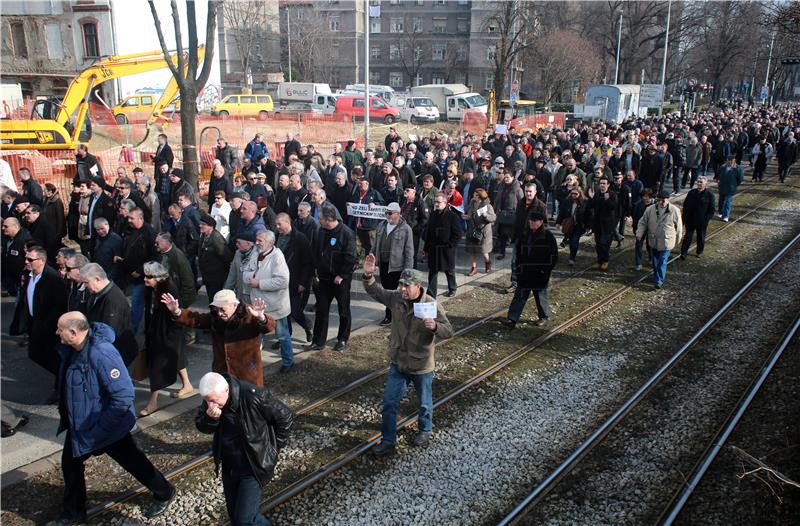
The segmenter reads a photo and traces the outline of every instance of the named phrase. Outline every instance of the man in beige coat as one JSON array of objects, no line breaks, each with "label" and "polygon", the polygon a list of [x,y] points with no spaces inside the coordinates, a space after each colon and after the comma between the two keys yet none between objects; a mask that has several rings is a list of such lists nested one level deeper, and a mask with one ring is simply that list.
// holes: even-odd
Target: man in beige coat
[{"label": "man in beige coat", "polygon": [[[364,260],[363,281],[366,292],[374,299],[392,310],[391,333],[388,354],[390,365],[384,395],[382,414],[382,432],[381,443],[372,450],[378,455],[385,455],[395,451],[397,409],[409,383],[414,383],[420,405],[418,422],[419,432],[413,442],[416,447],[428,444],[432,430],[432,383],[434,368],[434,337],[445,339],[452,337],[453,329],[444,311],[435,299],[425,294],[422,284],[423,278],[421,271],[409,268],[402,271],[399,281],[399,290],[386,290],[373,278],[377,268],[375,255],[369,254]],[[435,317],[422,317],[415,314],[415,304],[432,304],[435,309]]]},{"label": "man in beige coat", "polygon": [[646,235],[650,249],[650,257],[653,268],[655,287],[661,290],[665,277],[670,251],[681,241],[683,234],[683,226],[680,208],[669,202],[670,194],[668,190],[662,190],[658,193],[656,206],[647,207],[639,222],[636,232],[637,240],[642,241]]}]

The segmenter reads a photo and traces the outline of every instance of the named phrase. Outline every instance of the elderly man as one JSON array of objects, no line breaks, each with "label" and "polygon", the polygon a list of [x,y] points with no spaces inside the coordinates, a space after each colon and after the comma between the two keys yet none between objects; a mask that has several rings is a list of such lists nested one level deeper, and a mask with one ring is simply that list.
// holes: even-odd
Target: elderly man
[{"label": "elderly man", "polygon": [[2,224],[3,243],[2,256],[2,264],[0,268],[2,272],[2,282],[3,286],[10,296],[16,296],[18,291],[22,274],[25,264],[25,245],[31,238],[27,230],[21,227],[20,222],[14,217],[7,217]]},{"label": "elderly man", "polygon": [[[285,213],[277,214],[276,223],[276,228],[278,235],[276,245],[283,253],[290,273],[289,292],[291,311],[291,318],[305,330],[306,341],[311,342],[313,338],[312,330],[313,326],[309,321],[304,312],[310,294],[313,271],[313,266],[308,263],[312,260],[310,242],[303,233],[293,228],[290,216]],[[289,327],[291,333],[292,326],[290,322]]]},{"label": "elderly man", "polygon": [[275,333],[281,353],[282,362],[281,373],[289,372],[294,365],[291,334],[289,329],[291,309],[289,294],[290,273],[283,254],[281,250],[275,247],[275,234],[269,230],[257,233],[256,244],[258,252],[255,274],[250,278],[249,283],[251,287],[251,298],[261,298],[267,306],[266,314],[276,321]]},{"label": "elderly man", "polygon": [[201,378],[199,390],[203,401],[195,419],[197,429],[204,433],[213,434],[213,455],[216,467],[222,466],[222,478],[227,511],[232,524],[269,526],[269,522],[261,513],[259,507],[262,490],[272,478],[280,449],[286,445],[294,415],[290,409],[267,390],[236,378],[215,373],[208,373]]},{"label": "elderly man", "polygon": [[[293,223],[295,229],[304,234],[312,245],[316,239],[320,227],[318,221],[311,216],[311,205],[305,202],[298,205],[298,214]],[[337,208],[337,219],[342,216],[339,213]]]},{"label": "elderly man", "polygon": [[184,178],[183,170],[175,169],[170,172],[169,177],[171,184],[171,193],[167,201],[162,201],[162,207],[166,207],[170,204],[177,203],[179,196],[184,195],[190,196],[191,202],[196,204],[196,197],[194,188]]},{"label": "elderly man", "polygon": [[248,232],[244,232],[236,237],[235,243],[237,249],[230,266],[224,285],[225,289],[233,290],[238,298],[242,301],[249,303],[251,298],[250,293],[251,291],[250,280],[254,275],[257,268],[257,259],[259,254],[255,247],[256,237]]},{"label": "elderly man", "polygon": [[[169,271],[170,279],[177,289],[182,307],[188,308],[196,299],[197,294],[195,277],[191,269],[191,266],[186,256],[179,248],[174,245],[171,235],[168,233],[161,233],[156,236],[155,246],[157,250],[161,255],[160,263]],[[196,340],[195,331],[192,329],[185,330],[185,345],[192,345]]]},{"label": "elderly man", "polygon": [[111,232],[109,222],[104,218],[96,218],[94,227],[97,234],[91,254],[92,260],[97,263],[103,268],[110,279],[116,282],[120,282],[121,272],[121,259],[123,247],[123,239],[115,232]]},{"label": "elderly man", "polygon": [[119,287],[109,280],[105,271],[96,263],[89,263],[81,268],[79,272],[80,278],[86,283],[86,287],[90,293],[86,308],[86,315],[89,321],[104,323],[112,328],[116,337],[113,342],[125,362],[126,366],[130,365],[138,354],[138,347],[131,325],[131,311],[126,297]]},{"label": "elderly man", "polygon": [[[401,209],[399,203],[392,202],[387,207],[385,214],[386,220],[378,226],[375,244],[371,253],[375,255],[379,270],[382,287],[386,290],[396,290],[398,286],[401,272],[407,268],[413,268],[414,258],[414,244],[413,233],[410,227],[401,216]],[[387,306],[384,319],[379,323],[383,326],[390,325],[392,318],[392,310]]]},{"label": "elderly man", "polygon": [[[434,356],[435,347],[434,338],[446,339],[452,337],[453,329],[444,311],[433,298],[425,294],[422,285],[422,273],[414,269],[405,269],[399,278],[399,291],[388,291],[375,282],[374,275],[377,269],[375,256],[371,254],[365,258],[362,277],[365,289],[371,297],[392,310],[391,335],[387,354],[390,362],[384,395],[382,411],[381,443],[372,450],[378,455],[390,454],[395,450],[397,409],[409,384],[413,382],[419,403],[419,432],[412,443],[418,447],[428,444],[432,430],[432,382],[435,365]],[[434,304],[435,317],[417,317],[414,307],[416,303]]]},{"label": "elderly man", "polygon": [[150,205],[144,200],[143,196],[138,190],[134,188],[134,182],[126,177],[122,177],[117,180],[116,185],[117,192],[114,200],[119,204],[124,200],[129,199],[135,203],[135,207],[142,209],[146,222],[150,223],[152,219],[152,211]]},{"label": "elderly man", "polygon": [[210,313],[204,313],[180,308],[178,299],[169,294],[163,294],[161,301],[173,315],[178,323],[188,327],[204,329],[211,331],[213,357],[212,370],[219,373],[225,373],[260,387],[264,386],[261,355],[261,335],[275,330],[275,320],[265,315],[265,303],[259,298],[254,299],[250,306],[240,302],[232,290],[223,289],[215,295],[210,305]]},{"label": "elderly man", "polygon": [[[289,181],[290,185],[287,194],[288,210],[286,210],[293,218],[297,218],[297,211],[298,205],[302,202],[311,202],[311,197],[306,189],[302,185],[302,181],[299,175],[295,174],[290,177]],[[276,212],[280,210],[276,204],[276,206]]]},{"label": "elderly man", "polygon": [[[46,264],[47,253],[41,246],[35,246],[25,250],[25,274],[20,291],[21,301],[17,302],[13,320],[9,331],[10,335],[21,335],[27,330],[28,340],[28,355],[30,359],[53,374],[56,375],[59,365],[58,357],[53,350],[57,341],[55,334],[58,318],[66,311],[67,301],[67,289],[65,283],[54,269]],[[45,403],[50,404],[56,403],[59,399],[58,384],[58,377],[56,376],[53,391]]]},{"label": "elderly man", "polygon": [[91,293],[87,287],[86,283],[80,275],[80,270],[90,263],[89,259],[85,256],[81,254],[75,254],[68,257],[65,266],[65,276],[68,282],[69,290],[67,304],[67,311],[78,311],[86,314]]},{"label": "elderly man", "polygon": [[247,200],[242,203],[240,209],[241,219],[237,227],[236,232],[231,231],[231,236],[239,237],[239,235],[246,234],[254,239],[256,235],[259,231],[267,230],[262,216],[258,212],[258,206],[253,200]]},{"label": "elderly man", "polygon": [[208,191],[208,206],[211,207],[214,203],[214,199],[216,192],[223,191],[227,197],[233,193],[233,185],[229,176],[225,172],[225,168],[220,164],[216,164],[213,169],[212,176],[210,179]]},{"label": "elderly man", "polygon": [[657,196],[657,203],[647,208],[639,222],[636,234],[637,239],[642,240],[646,235],[650,250],[650,257],[653,269],[655,288],[662,289],[665,278],[670,251],[681,240],[683,233],[683,226],[680,209],[669,202],[670,194],[668,190],[661,190]]},{"label": "elderly man", "polygon": [[454,271],[455,267],[455,252],[458,241],[463,233],[459,225],[460,217],[447,205],[447,196],[440,192],[435,195],[433,211],[430,216],[424,235],[424,251],[427,255],[429,271],[428,276],[428,295],[435,298],[437,294],[438,276],[439,272],[444,272],[447,279],[448,289],[444,296],[449,297],[455,296],[457,285]]},{"label": "elderly man", "polygon": [[105,217],[113,229],[117,215],[117,209],[111,197],[106,194],[102,188],[105,183],[102,179],[96,178],[91,180],[89,187],[91,194],[91,199],[89,203],[88,214],[86,228],[86,234],[93,239],[97,236],[94,228],[94,219],[101,217]]},{"label": "elderly man", "polygon": [[61,344],[56,349],[61,365],[59,374],[64,400],[60,414],[59,433],[67,431],[61,458],[61,468],[65,483],[62,514],[60,518],[47,524],[55,526],[72,524],[86,520],[86,486],[84,474],[84,464],[90,457],[107,454],[153,493],[153,502],[141,511],[146,518],[151,519],[163,514],[177,494],[175,487],[169,483],[137,446],[130,433],[136,421],[134,410],[134,388],[126,367],[112,343],[114,336],[112,329],[103,323],[90,323],[82,313],[68,312],[57,320],[57,334]]},{"label": "elderly man", "polygon": [[143,265],[156,257],[155,241],[156,233],[153,227],[145,222],[143,211],[135,208],[128,216],[128,221],[130,228],[130,233],[123,241],[122,256],[114,258],[116,262],[121,263],[122,268],[119,283],[121,288],[126,288],[128,284],[132,285],[132,322],[134,331],[138,330],[139,325],[144,315],[144,300]]},{"label": "elderly man", "polygon": [[211,216],[203,214],[200,220],[200,242],[198,258],[198,268],[210,302],[215,294],[223,288],[225,280],[229,272],[232,257],[232,253],[227,246],[226,241],[216,228],[216,220]]},{"label": "elderly man", "polygon": [[700,257],[704,250],[706,232],[709,221],[713,218],[716,207],[716,199],[712,191],[707,188],[707,179],[704,175],[697,178],[697,187],[691,190],[684,201],[682,211],[682,220],[686,231],[681,247],[680,259],[685,260],[695,232],[697,233],[697,241],[696,256]]}]

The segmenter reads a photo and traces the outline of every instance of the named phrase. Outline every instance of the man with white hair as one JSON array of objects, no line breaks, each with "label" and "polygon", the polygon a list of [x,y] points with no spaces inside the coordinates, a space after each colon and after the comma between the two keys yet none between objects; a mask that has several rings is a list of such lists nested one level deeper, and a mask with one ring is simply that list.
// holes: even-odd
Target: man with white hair
[{"label": "man with white hair", "polygon": [[275,234],[271,231],[262,231],[257,234],[256,245],[258,252],[256,268],[249,282],[251,289],[250,294],[251,298],[261,298],[267,306],[266,314],[275,319],[276,325],[275,331],[281,353],[282,361],[281,373],[289,372],[294,365],[291,334],[289,329],[291,309],[289,294],[290,273],[282,251],[275,246]]},{"label": "man with white hair", "polygon": [[291,410],[279,400],[271,396],[269,391],[232,377],[212,372],[203,376],[199,385],[200,395],[204,399],[195,419],[197,429],[201,432],[214,435],[212,449],[217,473],[222,466],[222,479],[227,510],[232,524],[237,525],[247,524],[269,526],[270,522],[259,512],[262,489],[272,478],[280,449],[286,445],[294,416]]},{"label": "man with white hair", "polygon": [[124,293],[116,284],[109,280],[105,270],[97,263],[89,263],[81,268],[79,272],[80,278],[86,283],[86,287],[91,294],[88,299],[86,310],[86,315],[89,321],[104,323],[112,328],[116,337],[113,342],[126,365],[130,365],[138,354],[138,347],[132,327],[131,320],[131,309]]}]

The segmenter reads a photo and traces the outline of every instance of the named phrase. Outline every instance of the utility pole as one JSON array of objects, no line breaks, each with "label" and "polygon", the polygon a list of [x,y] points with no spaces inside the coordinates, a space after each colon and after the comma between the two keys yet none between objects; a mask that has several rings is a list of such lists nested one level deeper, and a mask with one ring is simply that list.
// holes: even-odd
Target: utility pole
[{"label": "utility pole", "polygon": [[667,60],[668,44],[670,24],[671,10],[671,0],[669,0],[667,17],[663,59],[662,70],[661,89],[662,87],[662,99],[661,103],[659,107],[659,116],[663,116],[663,101],[665,93],[666,68],[667,64]]},{"label": "utility pole", "polygon": [[288,81],[292,83],[292,66],[291,43],[290,16],[289,4],[286,5],[287,21],[287,29],[288,67],[289,70]]},{"label": "utility pole", "polygon": [[616,85],[618,82],[619,63],[620,59],[621,43],[621,38],[623,18],[623,14],[624,13],[620,12],[619,24],[618,41],[616,57],[616,62],[614,84]]},{"label": "utility pole", "polygon": [[370,70],[369,72],[370,65],[369,61],[370,57],[369,43],[370,21],[369,4],[368,0],[364,0],[364,39],[365,45],[364,62],[365,66],[364,73],[365,100],[364,105],[364,138],[365,136],[364,148],[369,147],[370,95],[370,89],[369,80]]},{"label": "utility pole", "polygon": [[769,79],[773,49],[775,37],[775,33],[773,32],[770,45],[767,65],[766,70],[766,75],[764,81],[764,87],[768,87],[769,83]]}]

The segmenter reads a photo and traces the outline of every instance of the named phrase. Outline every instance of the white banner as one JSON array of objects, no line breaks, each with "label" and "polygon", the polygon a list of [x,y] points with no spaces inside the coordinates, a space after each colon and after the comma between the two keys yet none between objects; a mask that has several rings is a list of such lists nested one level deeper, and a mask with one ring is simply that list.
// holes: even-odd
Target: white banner
[{"label": "white banner", "polygon": [[385,212],[387,208],[386,206],[374,205],[370,206],[369,204],[355,203],[348,202],[347,207],[348,217],[359,217],[373,219],[385,219]]}]

